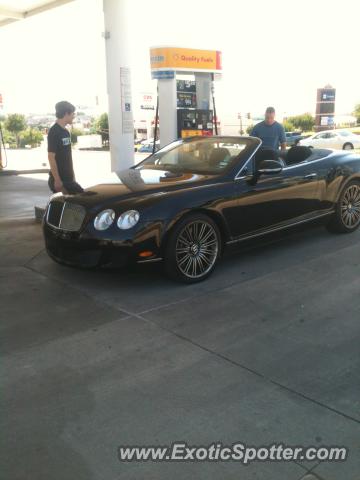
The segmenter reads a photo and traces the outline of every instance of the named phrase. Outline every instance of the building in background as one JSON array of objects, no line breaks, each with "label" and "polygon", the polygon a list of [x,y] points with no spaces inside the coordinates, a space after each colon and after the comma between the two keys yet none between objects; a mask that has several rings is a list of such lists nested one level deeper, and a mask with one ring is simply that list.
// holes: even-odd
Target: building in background
[{"label": "building in background", "polygon": [[142,92],[134,98],[134,134],[135,140],[140,141],[152,138],[154,133],[155,118],[156,108],[156,93],[152,92]]}]

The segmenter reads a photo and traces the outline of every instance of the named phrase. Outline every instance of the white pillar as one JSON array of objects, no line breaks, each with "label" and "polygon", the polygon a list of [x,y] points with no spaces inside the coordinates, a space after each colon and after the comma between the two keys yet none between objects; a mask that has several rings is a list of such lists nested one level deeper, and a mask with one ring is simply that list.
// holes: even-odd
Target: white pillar
[{"label": "white pillar", "polygon": [[111,167],[112,171],[116,172],[134,165],[134,140],[133,107],[131,95],[130,58],[129,45],[129,37],[128,33],[130,28],[128,12],[131,0],[103,0],[105,31],[104,35],[105,39],[106,51],[107,85],[109,105],[109,128],[111,163]]},{"label": "white pillar", "polygon": [[162,79],[158,79],[159,108],[160,145],[162,147],[177,139],[177,103],[176,80],[175,75],[174,78]]}]

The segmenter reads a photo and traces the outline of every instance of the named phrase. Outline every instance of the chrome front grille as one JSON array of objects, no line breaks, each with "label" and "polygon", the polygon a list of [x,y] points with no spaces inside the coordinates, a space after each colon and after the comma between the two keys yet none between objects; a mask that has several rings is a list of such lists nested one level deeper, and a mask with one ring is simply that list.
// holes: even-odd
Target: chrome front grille
[{"label": "chrome front grille", "polygon": [[80,205],[75,204],[66,202],[64,203],[54,201],[49,204],[46,220],[48,224],[58,229],[66,231],[79,231],[82,225],[85,218],[86,212],[85,208]]},{"label": "chrome front grille", "polygon": [[49,204],[46,217],[46,222],[51,225],[57,228],[59,228],[60,221],[64,205],[64,203],[54,201]]}]

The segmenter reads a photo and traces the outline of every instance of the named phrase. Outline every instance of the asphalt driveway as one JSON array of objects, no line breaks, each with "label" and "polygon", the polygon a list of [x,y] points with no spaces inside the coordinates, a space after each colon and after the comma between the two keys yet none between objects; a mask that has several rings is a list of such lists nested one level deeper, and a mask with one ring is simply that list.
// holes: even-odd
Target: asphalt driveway
[{"label": "asphalt driveway", "polygon": [[[330,235],[321,225],[300,229],[242,246],[224,258],[213,276],[207,281],[192,287],[169,282],[162,274],[159,263],[121,271],[90,272],[63,267],[52,262],[44,252],[40,225],[32,220],[33,204],[45,203],[48,195],[46,182],[24,177],[0,177],[0,269],[2,412],[1,420],[3,464],[3,478],[14,480],[62,480],[169,479],[360,480],[360,231],[352,235]],[[176,441],[184,441],[191,445],[208,445],[217,441],[227,445],[239,442],[258,446],[279,443],[308,446],[338,445],[350,448],[347,462],[254,462],[246,467],[236,462],[120,462],[116,451],[120,445],[169,445]]]}]

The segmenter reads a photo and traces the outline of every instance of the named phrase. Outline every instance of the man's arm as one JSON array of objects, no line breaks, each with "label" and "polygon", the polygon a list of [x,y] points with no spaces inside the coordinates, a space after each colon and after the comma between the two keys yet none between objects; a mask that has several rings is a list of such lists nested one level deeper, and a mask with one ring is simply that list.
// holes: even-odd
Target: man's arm
[{"label": "man's arm", "polygon": [[286,137],[284,127],[280,124],[279,123],[280,127],[280,132],[279,139],[281,147],[281,150],[286,150]]},{"label": "man's arm", "polygon": [[47,138],[48,146],[48,159],[51,171],[54,178],[54,187],[57,192],[61,192],[63,188],[63,184],[61,178],[59,174],[58,168],[55,157],[58,145],[58,139],[56,135],[52,130],[50,130]]},{"label": "man's arm", "polygon": [[59,174],[57,164],[55,158],[55,153],[51,152],[48,152],[48,159],[52,175],[53,175],[54,179],[54,186],[56,191],[58,192],[62,191],[63,187],[63,184]]}]

